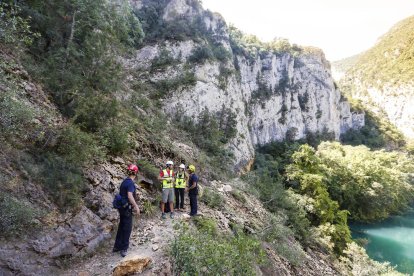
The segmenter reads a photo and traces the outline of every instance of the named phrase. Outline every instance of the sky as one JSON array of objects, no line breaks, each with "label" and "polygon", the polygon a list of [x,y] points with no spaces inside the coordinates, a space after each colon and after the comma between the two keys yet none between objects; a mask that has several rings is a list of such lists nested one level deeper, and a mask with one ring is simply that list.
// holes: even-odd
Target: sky
[{"label": "sky", "polygon": [[276,37],[287,38],[290,42],[305,46],[315,46],[322,49],[329,60],[334,61],[354,55],[366,50],[375,45],[378,38],[385,33],[397,22],[414,14],[414,0],[202,0],[203,6],[211,11],[220,13],[225,19],[227,23],[233,24],[245,33],[254,34],[264,41],[269,41]]}]

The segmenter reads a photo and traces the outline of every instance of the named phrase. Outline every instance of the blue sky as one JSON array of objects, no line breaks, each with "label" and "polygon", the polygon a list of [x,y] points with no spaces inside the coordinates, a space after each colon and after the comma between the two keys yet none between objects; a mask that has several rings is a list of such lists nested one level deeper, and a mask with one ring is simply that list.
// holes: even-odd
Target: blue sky
[{"label": "blue sky", "polygon": [[288,38],[293,43],[318,47],[323,49],[328,59],[332,61],[350,56],[361,52],[373,46],[379,37],[388,31],[394,24],[403,19],[414,14],[414,0],[408,0],[282,0],[202,0],[204,7],[214,12],[218,12],[223,15],[227,22],[233,24],[244,32],[254,34],[264,41],[268,41],[276,37]]}]

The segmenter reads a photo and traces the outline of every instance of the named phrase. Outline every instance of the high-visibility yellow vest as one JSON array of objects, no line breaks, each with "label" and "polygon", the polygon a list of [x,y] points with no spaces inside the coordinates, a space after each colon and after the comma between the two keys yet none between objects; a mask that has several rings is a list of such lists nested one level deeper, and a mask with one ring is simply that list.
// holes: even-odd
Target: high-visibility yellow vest
[{"label": "high-visibility yellow vest", "polygon": [[173,188],[173,170],[170,170],[169,174],[165,168],[163,171],[163,179],[162,184],[163,188]]},{"label": "high-visibility yellow vest", "polygon": [[186,186],[185,173],[183,172],[181,173],[177,173],[176,175],[175,188],[185,188]]}]

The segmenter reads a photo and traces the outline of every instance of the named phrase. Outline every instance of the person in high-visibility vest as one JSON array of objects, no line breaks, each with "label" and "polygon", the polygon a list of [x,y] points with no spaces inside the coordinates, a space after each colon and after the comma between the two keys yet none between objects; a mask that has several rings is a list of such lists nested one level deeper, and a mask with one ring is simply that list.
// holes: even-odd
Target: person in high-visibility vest
[{"label": "person in high-visibility vest", "polygon": [[179,211],[183,211],[184,209],[184,197],[187,179],[187,175],[185,171],[185,166],[186,165],[182,164],[179,167],[180,169],[175,176],[175,209]]},{"label": "person in high-visibility vest", "polygon": [[173,207],[174,203],[174,178],[175,176],[172,168],[174,163],[171,161],[167,161],[166,164],[166,169],[161,170],[158,178],[162,183],[162,202],[161,207],[162,215],[162,219],[166,219],[165,208],[165,204],[169,203],[170,209],[170,217],[174,219],[174,211]]}]

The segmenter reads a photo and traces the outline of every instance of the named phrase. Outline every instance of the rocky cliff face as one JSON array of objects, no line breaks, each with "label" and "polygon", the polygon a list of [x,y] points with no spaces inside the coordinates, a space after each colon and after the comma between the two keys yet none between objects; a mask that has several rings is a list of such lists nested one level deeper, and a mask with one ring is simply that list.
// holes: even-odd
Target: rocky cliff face
[{"label": "rocky cliff face", "polygon": [[[370,105],[372,110],[378,114],[384,113],[390,121],[392,123],[407,137],[414,140],[414,109],[412,108],[414,105],[414,85],[408,84],[395,86],[392,84],[388,84],[381,88],[374,87],[361,83],[360,82],[352,96]],[[356,91],[364,91],[364,93],[359,93]]]},{"label": "rocky cliff face", "polygon": [[[220,45],[227,50],[233,58],[226,61],[209,60],[190,69],[196,76],[196,85],[189,87],[181,87],[173,92],[163,103],[163,110],[174,117],[178,112],[197,121],[197,115],[204,109],[217,114],[223,107],[228,108],[236,115],[237,125],[237,136],[228,144],[235,156],[235,164],[243,167],[254,155],[254,146],[286,139],[302,139],[309,133],[316,134],[328,133],[338,139],[341,134],[352,128],[358,128],[364,125],[364,114],[351,113],[349,104],[341,98],[341,93],[335,86],[331,73],[329,64],[320,50],[314,49],[306,49],[298,55],[287,52],[275,53],[271,51],[263,51],[255,56],[248,56],[235,53],[230,46],[229,31],[220,15],[203,15],[204,11],[193,7],[186,0],[175,0],[170,2],[164,10],[163,19],[169,21],[188,16],[201,15],[208,33],[214,40],[216,45]],[[163,53],[168,52],[179,63],[154,72],[149,77],[152,82],[173,79],[184,70],[189,58],[200,45],[206,45],[205,41],[197,42],[189,40],[180,42],[166,41],[140,49],[134,59],[128,62],[132,70],[147,71],[153,62]]]}]

